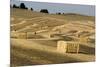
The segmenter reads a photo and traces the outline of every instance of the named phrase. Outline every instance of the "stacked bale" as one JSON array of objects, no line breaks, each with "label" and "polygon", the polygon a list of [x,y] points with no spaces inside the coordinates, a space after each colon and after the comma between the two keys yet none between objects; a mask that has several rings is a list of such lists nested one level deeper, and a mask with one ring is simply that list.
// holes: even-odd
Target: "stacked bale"
[{"label": "stacked bale", "polygon": [[27,33],[23,33],[15,32],[11,32],[11,38],[15,38],[22,39],[27,39]]},{"label": "stacked bale", "polygon": [[79,42],[67,42],[66,45],[67,43],[66,52],[71,53],[69,52],[74,53],[78,53],[79,51]]},{"label": "stacked bale", "polygon": [[19,33],[19,34],[18,38],[21,39],[27,39],[27,33]]},{"label": "stacked bale", "polygon": [[41,36],[47,38],[51,38],[51,34],[47,33],[43,33],[45,34],[41,34]]},{"label": "stacked bale", "polygon": [[57,51],[63,53],[78,53],[79,51],[79,42],[69,41],[58,41],[57,46]]},{"label": "stacked bale", "polygon": [[81,37],[80,39],[79,37],[79,42],[83,44],[87,44],[89,42],[89,38],[87,37]]}]

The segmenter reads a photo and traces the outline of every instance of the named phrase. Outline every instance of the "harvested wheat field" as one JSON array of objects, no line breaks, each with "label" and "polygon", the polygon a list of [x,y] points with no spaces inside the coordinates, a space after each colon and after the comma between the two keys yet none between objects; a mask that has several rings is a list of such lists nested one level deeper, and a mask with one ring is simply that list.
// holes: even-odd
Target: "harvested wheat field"
[{"label": "harvested wheat field", "polygon": [[62,15],[42,13],[34,11],[22,9],[16,8],[11,8],[11,45],[11,66],[23,66],[32,65],[49,64],[67,63],[80,62],[94,62],[95,60],[95,18],[92,16],[88,16],[77,14],[64,14]]}]

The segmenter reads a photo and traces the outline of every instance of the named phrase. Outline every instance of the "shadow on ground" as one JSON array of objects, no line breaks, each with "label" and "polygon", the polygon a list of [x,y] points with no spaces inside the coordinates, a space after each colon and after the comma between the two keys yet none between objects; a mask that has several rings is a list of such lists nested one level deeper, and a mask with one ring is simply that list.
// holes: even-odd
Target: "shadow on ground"
[{"label": "shadow on ground", "polygon": [[67,63],[82,62],[84,61],[74,58],[70,57],[66,55],[64,55],[57,53],[53,53],[39,50],[33,49],[27,49],[25,48],[12,45],[11,48],[11,66],[22,66],[33,65],[48,64],[52,64]]}]

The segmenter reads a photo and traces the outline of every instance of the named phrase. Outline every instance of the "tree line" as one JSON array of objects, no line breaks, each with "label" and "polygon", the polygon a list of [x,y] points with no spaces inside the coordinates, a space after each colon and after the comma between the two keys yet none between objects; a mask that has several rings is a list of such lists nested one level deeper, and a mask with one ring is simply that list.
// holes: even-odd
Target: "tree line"
[{"label": "tree line", "polygon": [[[24,9],[28,10],[28,6],[27,8],[24,3],[20,3],[20,5],[18,6],[14,4],[12,4],[14,5],[9,7],[16,8]],[[43,13],[48,13],[50,12],[46,9],[41,9],[40,12]],[[59,12],[55,14],[61,15],[61,13]],[[29,9],[32,11],[34,11],[34,9],[32,8]],[[64,14],[64,13],[63,12],[63,14]]]},{"label": "tree line", "polygon": [[[21,3],[20,6],[17,6],[16,4],[12,4],[14,5],[10,7],[14,8],[18,8],[23,9],[28,9],[28,7],[26,7],[24,3]],[[33,8],[30,9],[33,11]]]}]

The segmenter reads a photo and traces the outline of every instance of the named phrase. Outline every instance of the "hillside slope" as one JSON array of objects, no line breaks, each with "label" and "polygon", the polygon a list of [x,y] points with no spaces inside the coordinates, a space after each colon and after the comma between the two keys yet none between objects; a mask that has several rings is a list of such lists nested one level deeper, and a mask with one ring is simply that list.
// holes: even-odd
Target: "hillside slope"
[{"label": "hillside slope", "polygon": [[[84,62],[95,61],[95,18],[91,16],[86,16],[75,14],[70,14],[72,13],[60,15],[52,14],[47,14],[33,11],[22,9],[11,8],[11,26],[10,24],[11,30],[11,65],[18,66],[30,65],[45,64],[65,63],[78,62]],[[71,42],[75,41],[78,42],[82,41],[80,47],[80,51],[83,51],[78,53],[80,54],[72,53],[60,53],[56,51],[57,49],[57,42],[61,40],[66,41],[71,41]]]}]

